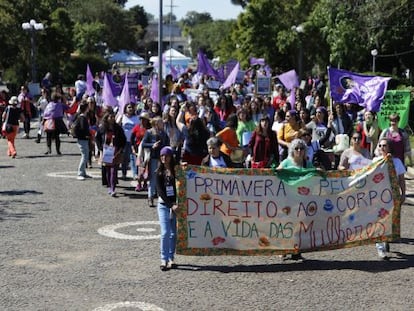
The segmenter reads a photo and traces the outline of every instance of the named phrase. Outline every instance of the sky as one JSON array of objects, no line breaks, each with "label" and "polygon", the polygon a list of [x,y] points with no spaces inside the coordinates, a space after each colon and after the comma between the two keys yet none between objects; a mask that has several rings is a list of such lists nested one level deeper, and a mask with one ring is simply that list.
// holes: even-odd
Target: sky
[{"label": "sky", "polygon": [[[171,12],[171,2],[173,6],[172,12],[177,18],[179,20],[185,16],[188,11],[195,11],[199,13],[210,13],[210,14],[214,20],[221,19],[225,20],[230,19],[236,19],[238,15],[242,12],[241,6],[233,5],[230,0],[163,0],[163,16]],[[159,13],[159,0],[129,0],[126,4],[126,10],[134,6],[139,5],[143,7],[145,11],[153,15],[157,20]]]}]

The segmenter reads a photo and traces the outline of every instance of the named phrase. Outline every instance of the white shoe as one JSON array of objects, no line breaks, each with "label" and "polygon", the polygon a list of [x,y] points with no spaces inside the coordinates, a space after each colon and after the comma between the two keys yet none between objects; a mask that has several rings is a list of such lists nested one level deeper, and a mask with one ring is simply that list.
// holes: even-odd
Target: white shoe
[{"label": "white shoe", "polygon": [[77,180],[85,180],[85,177],[83,176],[77,176]]},{"label": "white shoe", "polygon": [[168,270],[166,261],[165,260],[161,260],[161,262],[160,267],[161,271],[166,271]]},{"label": "white shoe", "polygon": [[378,256],[382,259],[387,259],[387,255],[384,249],[382,248],[377,248]]},{"label": "white shoe", "polygon": [[173,260],[169,260],[167,264],[167,268],[169,269],[173,269],[176,268],[176,264]]}]

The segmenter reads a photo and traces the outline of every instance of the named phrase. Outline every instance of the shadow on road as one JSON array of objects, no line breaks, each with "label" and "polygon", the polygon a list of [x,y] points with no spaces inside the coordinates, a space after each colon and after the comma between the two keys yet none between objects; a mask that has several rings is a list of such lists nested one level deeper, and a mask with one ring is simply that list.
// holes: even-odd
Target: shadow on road
[{"label": "shadow on road", "polygon": [[[15,207],[24,207],[38,205],[42,205],[45,203],[39,202],[34,203],[33,201],[16,200],[14,197],[19,196],[30,194],[35,195],[40,195],[44,193],[32,190],[7,190],[5,191],[0,191],[0,196],[2,197],[0,201],[0,221],[9,220],[19,220],[25,218],[33,218],[33,214],[31,212],[19,211],[14,210]],[[9,199],[6,197],[12,197]]]},{"label": "shadow on road", "polygon": [[205,266],[195,265],[177,265],[177,270],[198,271],[212,271],[224,273],[238,273],[242,272],[251,273],[269,273],[280,272],[303,271],[345,270],[354,270],[375,273],[406,269],[414,267],[414,255],[410,255],[398,252],[390,252],[390,260],[387,261],[378,259],[373,261],[339,261],[335,260],[331,261],[321,260],[306,260],[302,262],[296,262],[292,261],[288,263],[284,262],[280,263],[259,265],[248,265],[226,266],[209,265]]},{"label": "shadow on road", "polygon": [[19,195],[33,194],[40,195],[44,193],[42,192],[31,190],[8,190],[6,191],[0,191],[0,195],[12,196]]}]

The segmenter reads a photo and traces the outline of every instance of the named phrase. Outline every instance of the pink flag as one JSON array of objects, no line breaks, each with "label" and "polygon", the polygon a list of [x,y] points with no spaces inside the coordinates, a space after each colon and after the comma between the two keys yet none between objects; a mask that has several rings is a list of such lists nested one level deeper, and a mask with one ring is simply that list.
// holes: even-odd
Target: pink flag
[{"label": "pink flag", "polygon": [[222,86],[224,90],[225,89],[231,87],[235,82],[239,71],[240,69],[240,64],[238,61],[236,65],[233,69],[225,81]]},{"label": "pink flag", "polygon": [[130,103],[131,102],[130,97],[128,80],[128,76],[129,75],[125,74],[125,78],[123,88],[118,101],[119,108],[119,112],[122,114],[124,110],[124,107]]},{"label": "pink flag", "polygon": [[95,88],[94,90],[93,83],[94,79],[92,74],[90,68],[89,64],[87,64],[86,75],[86,83],[87,87],[86,92],[87,95],[92,96],[95,92]]},{"label": "pink flag", "polygon": [[102,94],[104,105],[110,106],[114,108],[118,105],[118,103],[116,99],[114,98],[109,80],[108,81],[108,77],[106,73],[104,73],[104,81],[103,85]]}]

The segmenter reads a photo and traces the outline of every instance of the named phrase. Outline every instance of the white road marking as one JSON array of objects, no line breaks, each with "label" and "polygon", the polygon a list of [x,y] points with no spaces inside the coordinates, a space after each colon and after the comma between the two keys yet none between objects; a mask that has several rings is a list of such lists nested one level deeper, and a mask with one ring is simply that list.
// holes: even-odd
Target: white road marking
[{"label": "white road marking", "polygon": [[[68,171],[64,172],[51,172],[46,175],[50,177],[61,178],[71,178],[76,179],[77,177],[77,171]],[[101,174],[100,170],[95,172],[89,170],[88,173],[88,175],[92,176],[94,178],[101,178]]]},{"label": "white road marking", "polygon": [[[98,229],[98,233],[104,236],[120,239],[127,240],[144,240],[159,239],[161,235],[135,235],[120,233],[115,230],[119,230],[117,229],[133,226],[140,226],[135,230],[142,233],[146,232],[147,233],[156,231],[155,224],[158,229],[159,225],[159,221],[137,221],[135,222],[128,222],[115,224],[102,227]],[[152,227],[148,226],[141,227],[141,225],[152,225]]]},{"label": "white road marking", "polygon": [[143,311],[164,311],[164,309],[160,308],[157,306],[153,304],[142,302],[130,302],[126,301],[128,302],[121,302],[112,304],[108,304],[102,307],[98,307],[92,311],[111,311],[120,308],[124,308],[133,307],[138,308]]}]

